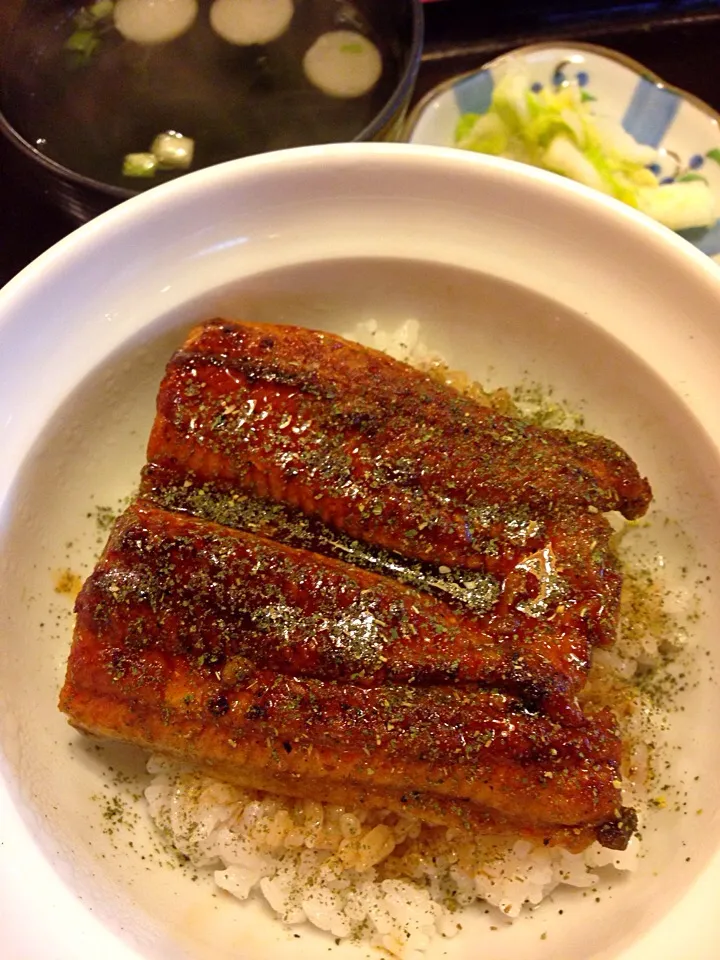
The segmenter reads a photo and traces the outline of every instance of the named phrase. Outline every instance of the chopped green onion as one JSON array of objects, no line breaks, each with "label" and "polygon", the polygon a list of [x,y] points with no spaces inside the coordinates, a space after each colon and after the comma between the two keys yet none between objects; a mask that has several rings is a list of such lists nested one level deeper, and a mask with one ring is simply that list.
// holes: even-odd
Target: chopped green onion
[{"label": "chopped green onion", "polygon": [[157,170],[188,169],[192,162],[194,151],[194,140],[179,133],[171,130],[157,135],[153,141],[149,152],[143,153],[132,153],[125,156],[123,163],[122,174],[129,177],[153,177]]},{"label": "chopped green onion", "polygon": [[83,7],[75,14],[73,19],[76,26],[79,30],[94,30],[99,26],[99,22],[107,18],[112,15],[114,7],[114,0],[98,0],[98,2],[88,7]]},{"label": "chopped green onion", "polygon": [[114,0],[99,0],[88,7],[82,7],[73,18],[76,30],[68,39],[64,45],[65,49],[74,53],[82,55],[83,59],[88,59],[99,45],[100,41],[98,33],[102,33],[105,28],[101,22],[113,14]]},{"label": "chopped green onion", "polygon": [[88,30],[76,30],[68,39],[65,44],[65,49],[73,52],[82,54],[86,57],[90,56],[97,46],[99,42],[92,31]]},{"label": "chopped green onion", "polygon": [[97,22],[95,20],[86,8],[82,8],[73,16],[73,22],[78,30],[93,30]]},{"label": "chopped green onion", "polygon": [[93,19],[97,21],[103,19],[112,15],[114,6],[113,0],[99,0],[88,8],[88,12]]},{"label": "chopped green onion", "polygon": [[167,131],[156,136],[151,146],[151,151],[161,169],[188,169],[192,163],[194,151],[194,140],[175,131]]},{"label": "chopped green onion", "polygon": [[122,175],[129,177],[153,177],[156,171],[158,164],[157,160],[153,153],[131,153],[126,155],[123,162]]}]

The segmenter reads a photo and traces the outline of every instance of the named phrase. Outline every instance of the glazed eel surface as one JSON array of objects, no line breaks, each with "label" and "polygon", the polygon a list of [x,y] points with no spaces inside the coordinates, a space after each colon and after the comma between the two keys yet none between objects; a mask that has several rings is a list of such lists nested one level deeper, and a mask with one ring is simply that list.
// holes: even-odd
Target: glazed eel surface
[{"label": "glazed eel surface", "polygon": [[78,597],[76,630],[60,703],[72,722],[83,730],[135,743],[194,762],[228,780],[285,794],[413,811],[431,822],[519,834],[579,850],[593,840],[622,849],[634,827],[634,814],[619,805],[621,745],[614,716],[607,710],[583,713],[574,695],[584,684],[594,645],[611,643],[616,630],[621,576],[610,547],[611,527],[601,511],[615,509],[636,517],[648,506],[651,491],[628,456],[612,442],[589,434],[544,430],[498,414],[402,363],[332,335],[299,329],[213,321],[195,329],[166,368],[139,495],[116,524],[101,559]]}]

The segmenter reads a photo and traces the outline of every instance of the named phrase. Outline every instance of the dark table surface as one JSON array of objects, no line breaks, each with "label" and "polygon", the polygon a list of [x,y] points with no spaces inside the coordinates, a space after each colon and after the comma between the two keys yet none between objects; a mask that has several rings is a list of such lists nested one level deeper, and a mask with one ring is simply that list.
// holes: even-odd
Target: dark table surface
[{"label": "dark table surface", "polygon": [[[720,71],[717,58],[720,47],[720,4],[710,4],[686,13],[666,12],[641,20],[626,17],[577,22],[568,17],[547,21],[517,18],[490,24],[482,10],[486,5],[478,2],[465,7],[465,13],[459,15],[457,3],[439,3],[428,6],[425,52],[417,86],[418,97],[449,76],[477,67],[490,58],[519,45],[544,40],[571,39],[594,42],[616,49],[638,60],[669,83],[691,92],[720,110]],[[70,232],[76,226],[51,205],[44,196],[23,185],[12,171],[8,144],[0,136],[0,285],[5,283],[43,251]]]}]

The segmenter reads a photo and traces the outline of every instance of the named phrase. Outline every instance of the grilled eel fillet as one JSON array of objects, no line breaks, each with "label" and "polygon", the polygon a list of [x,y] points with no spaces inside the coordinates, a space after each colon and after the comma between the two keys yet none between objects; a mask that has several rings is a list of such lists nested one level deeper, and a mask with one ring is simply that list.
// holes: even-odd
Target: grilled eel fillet
[{"label": "grilled eel fillet", "polygon": [[584,717],[572,695],[584,683],[593,643],[612,643],[617,625],[620,574],[609,547],[610,527],[601,510],[618,509],[631,518],[646,510],[651,491],[628,456],[611,442],[591,435],[539,429],[496,413],[398,362],[325,333],[213,321],[195,330],[169,364],[161,389],[139,499],[117,525],[100,563],[78,598],[76,633],[60,704],[77,727],[197,761],[225,779],[282,793],[415,811],[430,822],[463,824],[474,829],[520,833],[579,849],[596,838],[621,849],[634,826],[633,812],[620,809],[617,785],[620,746],[612,716],[604,711]]},{"label": "grilled eel fillet", "polygon": [[[497,619],[505,613],[546,622],[552,617],[554,625],[575,623],[575,629],[593,644],[610,645],[615,639],[622,577],[611,544],[612,527],[602,514],[577,512],[527,522],[528,528],[482,569],[452,568],[430,560],[419,561],[352,538],[293,507],[239,491],[231,481],[204,482],[175,464],[169,466],[150,463],[144,467],[140,494],[167,510],[184,512],[228,526],[246,530],[286,544],[340,559],[410,584],[443,599],[456,608],[482,615],[492,611]],[[576,670],[587,670],[586,652],[573,651],[583,659],[574,663]]]},{"label": "grilled eel fillet", "polygon": [[465,623],[435,598],[348,564],[137,501],[116,524],[102,558],[78,597],[76,632],[60,703],[77,727],[198,762],[218,775],[247,786],[350,803],[362,802],[416,813],[431,822],[459,824],[467,829],[518,833],[576,848],[598,838],[607,845],[623,847],[634,826],[633,812],[620,809],[617,783],[621,746],[609,711],[586,715],[570,700],[557,712],[539,712],[520,695],[484,685],[503,667],[503,657],[468,617]]},{"label": "grilled eel fillet", "polygon": [[[548,550],[563,566],[563,577],[574,582],[578,610],[597,643],[614,642],[621,580],[608,550],[609,528],[603,517],[588,518],[586,514],[617,509],[632,518],[646,511],[652,492],[632,461],[615,443],[592,434],[541,429],[499,414],[409,366],[335,336],[297,328],[212,321],[195,329],[171,360],[158,397],[157,414],[148,446],[149,467],[174,472],[195,485],[222,483],[286,505],[357,541],[414,561],[508,577],[529,556]],[[586,535],[575,536],[583,523]]]},{"label": "grilled eel fillet", "polygon": [[328,334],[297,328],[212,321],[195,329],[170,363],[158,397],[158,412],[148,447],[149,462],[180,464],[202,481],[226,479],[257,494],[293,505],[350,535],[419,560],[433,558],[449,566],[486,567],[505,544],[514,545],[534,518],[574,508],[621,511],[628,519],[644,514],[652,493],[633,462],[614,442],[592,434],[538,428],[495,412],[421,372],[380,353]]}]

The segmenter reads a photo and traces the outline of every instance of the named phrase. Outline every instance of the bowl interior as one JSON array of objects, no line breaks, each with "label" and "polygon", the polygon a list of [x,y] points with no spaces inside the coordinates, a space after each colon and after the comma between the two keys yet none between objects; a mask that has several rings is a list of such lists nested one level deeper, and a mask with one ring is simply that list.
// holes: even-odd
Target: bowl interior
[{"label": "bowl interior", "polygon": [[[699,594],[705,617],[693,628],[692,643],[717,655],[713,625],[720,616],[719,600],[699,581],[720,575],[720,492],[710,479],[718,470],[717,453],[683,402],[641,359],[575,312],[524,287],[476,271],[413,260],[343,259],[281,268],[212,290],[157,318],[96,367],[63,402],[35,444],[14,487],[11,515],[3,533],[0,607],[5,625],[0,661],[5,709],[14,717],[24,749],[8,750],[14,791],[53,865],[115,932],[151,957],[294,957],[328,948],[323,938],[301,929],[300,938],[271,920],[259,903],[240,905],[211,891],[210,881],[174,864],[149,828],[142,801],[134,799],[143,784],[143,756],[133,750],[91,743],[72,732],[54,707],[72,632],[71,595],[57,592],[68,572],[84,577],[103,542],[105,509],[116,510],[136,485],[163,365],[191,322],[216,314],[301,324],[355,335],[357,324],[374,318],[382,331],[392,331],[410,317],[418,320],[423,345],[492,386],[534,382],[546,384],[584,414],[589,425],[624,443],[654,482],[656,499],[649,525],[632,533],[631,545],[664,580],[681,617],[692,614]],[[667,780],[684,784],[687,791],[651,820],[646,833],[647,854],[634,877],[602,882],[592,897],[559,893],[528,919],[506,926],[493,914],[463,918],[465,937],[441,944],[443,956],[471,957],[478,936],[491,937],[494,958],[512,958],[616,956],[619,929],[629,939],[654,922],[685,891],[720,840],[720,827],[709,828],[709,812],[715,807],[720,746],[697,734],[720,723],[720,704],[710,677],[698,670],[691,694],[680,698],[670,734],[672,746],[682,744],[682,757],[672,747],[664,752],[672,768]],[[342,954],[362,956],[360,948],[344,947]],[[688,816],[687,809],[706,809],[706,816]]]}]

